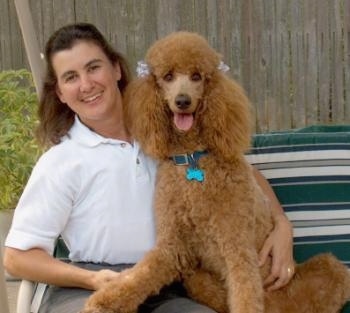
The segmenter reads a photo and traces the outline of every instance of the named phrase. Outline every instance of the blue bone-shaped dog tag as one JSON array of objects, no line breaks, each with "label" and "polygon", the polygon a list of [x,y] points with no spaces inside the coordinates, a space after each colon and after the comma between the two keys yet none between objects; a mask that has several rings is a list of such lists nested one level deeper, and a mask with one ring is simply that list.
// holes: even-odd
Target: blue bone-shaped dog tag
[{"label": "blue bone-shaped dog tag", "polygon": [[195,180],[200,182],[204,181],[204,171],[198,168],[196,168],[188,167],[186,173],[187,171],[187,175],[186,176],[187,180]]}]

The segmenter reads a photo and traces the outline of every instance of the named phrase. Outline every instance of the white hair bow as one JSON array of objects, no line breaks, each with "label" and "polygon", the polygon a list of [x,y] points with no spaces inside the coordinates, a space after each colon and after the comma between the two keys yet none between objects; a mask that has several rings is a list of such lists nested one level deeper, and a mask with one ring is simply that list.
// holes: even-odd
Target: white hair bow
[{"label": "white hair bow", "polygon": [[144,77],[150,74],[150,70],[148,65],[145,61],[141,60],[143,61],[138,61],[137,64],[136,73],[137,71],[137,77]]},{"label": "white hair bow", "polygon": [[[137,74],[137,77],[144,77],[150,74],[150,69],[148,65],[145,61],[142,60],[137,62],[137,66],[136,70]],[[230,70],[230,69],[231,68],[222,61],[221,60],[217,68],[224,73]]]}]

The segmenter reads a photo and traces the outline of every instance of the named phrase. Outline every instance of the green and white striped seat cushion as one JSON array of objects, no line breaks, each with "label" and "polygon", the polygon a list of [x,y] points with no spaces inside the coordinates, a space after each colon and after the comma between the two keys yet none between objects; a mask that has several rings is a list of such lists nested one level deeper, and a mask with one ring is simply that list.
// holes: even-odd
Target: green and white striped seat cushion
[{"label": "green and white striped seat cushion", "polygon": [[[247,155],[249,162],[255,165],[269,181],[286,213],[293,224],[294,230],[294,254],[297,261],[301,262],[313,255],[323,252],[331,252],[335,255],[345,264],[350,267],[350,126],[313,126],[306,128],[283,132],[276,132],[254,135],[253,140],[253,147]],[[349,302],[342,312],[350,312]]]}]

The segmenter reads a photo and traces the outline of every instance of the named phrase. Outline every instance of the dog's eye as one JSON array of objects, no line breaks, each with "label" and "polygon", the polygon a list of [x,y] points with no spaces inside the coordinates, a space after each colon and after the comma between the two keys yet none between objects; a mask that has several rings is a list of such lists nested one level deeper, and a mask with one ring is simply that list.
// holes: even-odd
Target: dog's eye
[{"label": "dog's eye", "polygon": [[200,81],[201,79],[201,74],[196,72],[197,73],[193,73],[191,76],[191,80],[194,81]]},{"label": "dog's eye", "polygon": [[165,75],[164,75],[163,79],[168,82],[172,81],[173,79],[173,74],[169,72],[170,73],[168,73]]}]

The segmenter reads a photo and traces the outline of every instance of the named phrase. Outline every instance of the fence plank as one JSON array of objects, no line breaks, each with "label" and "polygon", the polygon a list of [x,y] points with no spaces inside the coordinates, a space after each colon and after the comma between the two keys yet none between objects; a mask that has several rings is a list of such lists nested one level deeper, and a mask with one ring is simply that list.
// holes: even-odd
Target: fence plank
[{"label": "fence plank", "polygon": [[10,12],[9,5],[10,7],[9,1],[0,1],[0,10],[1,14],[0,23],[1,34],[0,41],[0,52],[1,50],[0,64],[2,69],[11,69],[12,67],[12,56],[11,51],[9,48],[9,43],[11,42],[10,21]]},{"label": "fence plank", "polygon": [[[242,9],[240,0],[231,0],[229,3],[229,8],[230,8],[228,16],[228,23],[230,31],[225,31],[225,25],[221,28],[223,29],[222,33],[226,34],[227,49],[225,52],[224,58],[225,62],[231,66],[231,72],[234,79],[241,81],[242,75],[242,41],[241,35],[242,13],[241,9]],[[217,18],[220,19],[220,17]]]},{"label": "fence plank", "polygon": [[193,27],[193,31],[194,31],[203,35],[204,37],[208,38],[208,13],[216,14],[213,12],[211,12],[207,10],[208,2],[214,2],[211,0],[193,0],[192,11],[193,9],[193,19],[192,23]]},{"label": "fence plank", "polygon": [[112,44],[117,50],[122,52],[126,56],[132,53],[130,41],[131,43],[132,32],[128,30],[129,26],[130,20],[128,9],[128,0],[118,1],[118,2],[111,0],[110,3],[110,9],[106,14],[106,18],[108,21],[107,28],[104,33],[108,39],[112,42]]},{"label": "fence plank", "polygon": [[305,89],[306,80],[304,71],[305,67],[305,38],[303,12],[303,0],[295,0],[290,2],[291,14],[291,42],[290,42],[292,54],[291,63],[291,72],[292,84],[291,88],[292,92],[292,101],[291,105],[292,109],[292,128],[301,127],[306,124],[306,112]]},{"label": "fence plank", "polygon": [[[20,67],[23,63],[27,63],[27,58],[23,44],[21,43],[21,48],[18,47],[18,38],[21,38],[21,33],[19,27],[17,27],[18,23],[17,20],[11,19],[10,20],[10,32],[11,36],[10,45],[8,45],[8,49],[10,49],[11,53],[12,62],[12,67],[16,68]],[[11,1],[9,7],[9,16],[13,16],[16,15],[16,11],[14,3],[14,1]]]},{"label": "fence plank", "polygon": [[345,86],[344,85],[343,75],[344,73],[344,56],[342,35],[341,6],[341,0],[336,0],[329,6],[329,10],[331,14],[331,21],[330,30],[331,28],[332,49],[331,53],[332,57],[332,61],[331,65],[332,71],[332,111],[332,117],[331,122],[338,123],[342,123],[344,118],[344,109],[345,111],[344,102],[345,104],[343,91]]},{"label": "fence plank", "polygon": [[265,124],[263,130],[271,128],[276,128],[276,122],[279,118],[279,111],[276,106],[277,105],[275,95],[274,85],[275,85],[277,71],[275,71],[276,61],[276,57],[274,48],[275,46],[275,32],[274,34],[275,26],[275,15],[276,13],[274,0],[270,0],[262,2],[261,12],[256,13],[262,16],[261,26],[258,28],[265,30],[257,34],[261,39],[261,43],[256,43],[261,45],[261,50],[256,57],[257,64],[261,73],[259,90],[262,92],[256,97],[258,97],[255,101],[261,102],[262,112],[264,115]]},{"label": "fence plank", "polygon": [[307,5],[304,4],[304,12],[305,10],[304,19],[304,46],[305,44],[304,53],[304,57],[305,87],[304,92],[305,90],[306,112],[306,122],[308,125],[309,121],[316,121],[318,117],[317,102],[317,62],[313,61],[317,59],[316,32],[316,12],[318,0],[309,0]]},{"label": "fence plank", "polygon": [[[252,28],[251,44],[252,52],[252,59],[251,61],[253,66],[250,78],[253,84],[251,96],[252,98],[253,104],[256,108],[256,117],[259,122],[257,126],[257,131],[264,132],[268,130],[268,119],[267,92],[266,85],[269,84],[268,80],[268,76],[266,72],[266,64],[262,64],[267,60],[266,54],[264,52],[264,45],[267,39],[266,33],[263,29],[264,19],[264,3],[258,0],[254,0],[251,12]],[[264,57],[264,62],[261,61]],[[268,0],[269,3],[272,0]]]},{"label": "fence plank", "polygon": [[179,30],[180,20],[180,13],[178,10],[179,5],[178,0],[171,1],[163,0],[157,0],[157,12],[156,16],[157,22],[157,38],[162,37],[174,31]]},{"label": "fence plank", "polygon": [[[274,64],[273,69],[276,74],[275,85],[274,84],[275,91],[274,96],[276,99],[276,109],[278,113],[278,119],[275,126],[271,129],[287,129],[292,128],[291,103],[290,80],[290,53],[289,36],[290,32],[289,27],[290,20],[289,11],[289,2],[276,0],[275,3],[276,9],[275,36],[276,37],[273,49],[275,63]],[[270,115],[275,115],[272,111]]]},{"label": "fence plank", "polygon": [[[68,23],[73,23],[75,20],[75,2],[71,0],[54,0],[53,2],[52,11],[53,23],[53,27],[55,30],[64,25]],[[104,1],[100,3],[105,3]]]},{"label": "fence plank", "polygon": [[[217,49],[222,53],[224,53],[222,49],[218,47],[218,39],[217,39],[219,31],[218,30],[218,25],[220,20],[218,11],[223,2],[217,2],[213,0],[207,0],[205,8],[206,8],[206,37],[211,45]],[[196,5],[201,5],[202,1],[198,0]]]},{"label": "fence plank", "polygon": [[[195,16],[193,4],[194,2],[193,0],[187,1],[189,0],[176,0],[178,1],[179,19],[179,24],[177,30],[194,31],[195,31],[194,26],[194,22]],[[201,28],[200,33],[202,33],[202,29]]]},{"label": "fence plank", "polygon": [[42,0],[42,4],[40,12],[41,14],[41,18],[43,26],[41,27],[44,27],[40,30],[43,34],[43,40],[44,44],[52,33],[55,31],[54,22],[54,14],[57,13],[53,11],[53,1],[47,0]]},{"label": "fence plank", "polygon": [[330,115],[330,70],[329,62],[330,54],[330,47],[331,43],[330,38],[330,29],[329,12],[328,8],[329,2],[328,0],[320,0],[318,4],[317,11],[317,50],[318,52],[317,56],[318,72],[318,120],[322,123],[329,123]]},{"label": "fence plank", "polygon": [[344,91],[345,102],[344,104],[345,108],[344,119],[344,123],[349,123],[350,119],[350,0],[344,0],[343,5],[343,11],[344,13],[343,18],[343,22],[344,32],[343,30],[344,38],[343,36],[344,44],[344,86],[345,86]]},{"label": "fence plank", "polygon": [[[47,26],[43,23],[42,15],[42,7],[46,6],[47,4],[48,6],[51,1],[52,0],[29,0],[29,3],[31,10],[33,21],[39,43],[40,49],[42,52],[44,49],[45,41],[43,29],[43,28]],[[17,17],[16,15],[16,19],[17,21]]]}]

